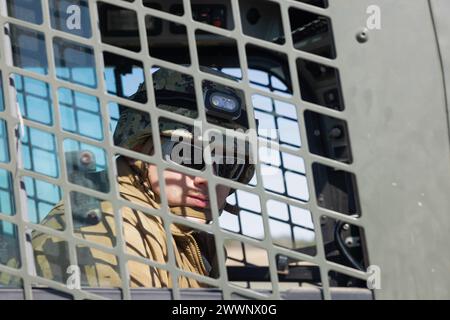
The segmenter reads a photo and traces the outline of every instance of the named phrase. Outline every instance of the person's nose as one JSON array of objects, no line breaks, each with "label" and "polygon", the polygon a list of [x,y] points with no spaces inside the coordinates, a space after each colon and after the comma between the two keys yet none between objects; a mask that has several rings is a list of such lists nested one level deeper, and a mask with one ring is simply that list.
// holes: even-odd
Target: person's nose
[{"label": "person's nose", "polygon": [[199,176],[195,176],[194,179],[194,185],[198,187],[207,187],[207,179],[204,178]]}]

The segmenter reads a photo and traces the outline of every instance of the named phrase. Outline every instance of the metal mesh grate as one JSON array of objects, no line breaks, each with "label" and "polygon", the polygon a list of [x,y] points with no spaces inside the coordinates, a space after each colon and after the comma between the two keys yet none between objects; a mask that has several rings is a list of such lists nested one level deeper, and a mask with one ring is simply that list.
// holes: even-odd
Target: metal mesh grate
[{"label": "metal mesh grate", "polygon": [[[366,277],[367,260],[361,265],[337,254],[330,235],[344,233],[348,254],[362,259],[361,246],[354,242],[363,241],[355,175],[350,173],[352,160],[347,127],[343,116],[344,104],[338,71],[339,51],[335,48],[327,1],[256,1],[248,0],[210,1],[220,10],[227,12],[225,21],[203,19],[198,1],[89,1],[2,1],[0,22],[5,31],[0,34],[1,51],[0,140],[0,242],[12,250],[1,251],[0,276],[13,277],[17,286],[23,286],[26,299],[33,298],[32,286],[49,286],[76,299],[105,297],[109,295],[85,290],[70,290],[64,282],[65,269],[59,270],[60,282],[35,275],[33,253],[29,248],[28,236],[33,229],[63,239],[61,249],[73,266],[86,258],[85,249],[92,246],[117,262],[117,273],[121,280],[122,299],[131,299],[129,263],[137,263],[168,270],[173,281],[172,299],[181,298],[178,280],[182,275],[221,290],[224,298],[281,298],[289,289],[312,286],[321,288],[325,299],[331,298],[330,286],[360,286]],[[165,117],[191,125],[194,120],[154,106],[155,96],[152,90],[147,90],[148,104],[131,101],[130,97],[144,80],[147,89],[152,88],[152,73],[156,68],[166,68],[190,75],[194,79],[199,110],[203,109],[202,81],[209,80],[244,91],[250,128],[257,130],[260,143],[258,164],[255,176],[247,187],[215,176],[210,167],[198,174],[208,180],[213,212],[213,223],[202,225],[171,214],[167,210],[151,211],[118,197],[116,155],[123,155],[156,164],[159,176],[172,165],[162,160],[159,147],[149,156],[114,146],[112,136],[121,110],[128,108],[150,113],[155,145],[159,144],[158,120]],[[163,219],[165,232],[171,235],[170,224],[177,223],[213,234],[218,255],[219,274],[217,278],[202,276],[176,267],[172,241],[167,241],[167,263],[160,264],[127,251],[122,231],[109,245],[74,235],[77,207],[82,200],[108,201],[114,210],[113,225],[118,231],[125,227],[120,210],[129,207]],[[90,185],[73,178],[74,166],[69,154],[87,149],[95,155],[97,171],[106,170],[105,185]],[[225,211],[219,218],[215,192],[217,184],[239,189],[229,200],[240,207],[237,216]],[[53,228],[40,224],[48,211],[61,200],[65,203],[65,225]],[[80,11],[80,29],[67,28],[67,7],[75,3]],[[202,72],[199,65],[208,65],[238,78],[236,82]],[[176,40],[179,47],[167,55],[167,38]],[[205,128],[213,127],[201,110],[197,116]],[[19,256],[20,265],[7,266],[7,259]],[[163,185],[161,202],[168,207]],[[226,248],[228,257],[226,262],[221,248]],[[178,171],[188,174],[193,172],[176,167]],[[216,41],[224,46],[225,50],[218,49]]]}]

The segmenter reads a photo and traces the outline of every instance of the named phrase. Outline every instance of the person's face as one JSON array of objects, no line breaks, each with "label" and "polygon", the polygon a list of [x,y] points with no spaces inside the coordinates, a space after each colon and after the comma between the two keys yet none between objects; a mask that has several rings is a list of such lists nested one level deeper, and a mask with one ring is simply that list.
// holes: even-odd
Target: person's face
[{"label": "person's face", "polygon": [[[210,209],[207,180],[201,177],[188,175],[174,171],[167,170],[164,171],[165,189],[167,196],[168,204],[171,206],[183,206],[200,208],[205,209]],[[150,184],[153,191],[158,195],[160,195],[160,189],[157,168],[155,165],[149,164],[148,172]],[[223,209],[227,197],[230,191],[230,188],[225,186],[219,185],[216,189],[217,200],[219,209]]]}]

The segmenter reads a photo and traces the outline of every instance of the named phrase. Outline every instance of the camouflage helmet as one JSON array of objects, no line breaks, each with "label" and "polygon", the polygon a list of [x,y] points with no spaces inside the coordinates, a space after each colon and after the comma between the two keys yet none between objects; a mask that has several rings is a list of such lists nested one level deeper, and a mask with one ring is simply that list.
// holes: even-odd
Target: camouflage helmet
[{"label": "camouflage helmet", "polygon": [[[157,107],[181,115],[192,118],[197,118],[198,114],[197,105],[193,78],[186,74],[163,68],[161,68],[152,74],[155,97]],[[129,149],[132,149],[139,145],[143,144],[152,136],[152,129],[149,113],[129,108],[125,108],[121,112],[117,126],[114,132],[114,141],[115,145]],[[249,128],[245,104],[244,94],[240,91],[220,84],[205,80],[203,83],[203,92],[212,89],[216,90],[237,96],[241,103],[241,112],[238,118],[230,121],[206,114],[208,122],[216,124],[227,129],[240,129],[245,131]],[[165,118],[161,118],[159,122],[159,131],[161,136],[173,137],[174,134],[182,137],[193,138],[191,126]],[[147,94],[144,81],[139,87],[137,91],[130,99],[137,102],[146,103],[147,99]],[[254,172],[254,164],[248,164],[239,181],[244,184],[248,183],[253,176]],[[235,80],[236,79],[222,72],[209,68],[201,67],[202,71],[230,79]]]}]

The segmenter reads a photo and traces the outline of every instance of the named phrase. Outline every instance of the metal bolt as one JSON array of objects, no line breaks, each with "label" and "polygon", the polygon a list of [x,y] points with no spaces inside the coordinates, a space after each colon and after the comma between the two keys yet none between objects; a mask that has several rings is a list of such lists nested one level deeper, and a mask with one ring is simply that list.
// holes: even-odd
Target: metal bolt
[{"label": "metal bolt", "polygon": [[351,237],[349,237],[345,239],[345,244],[349,247],[351,247],[352,246],[354,242],[353,243],[353,238]]},{"label": "metal bolt", "polygon": [[349,230],[350,226],[349,224],[344,224],[343,226],[343,230],[347,230],[345,231]]},{"label": "metal bolt", "polygon": [[337,139],[341,137],[343,132],[342,132],[341,128],[337,127],[335,127],[331,129],[329,133],[329,137],[332,139]]},{"label": "metal bolt", "polygon": [[368,29],[366,28],[357,33],[356,38],[359,43],[364,43],[368,41],[369,40]]}]

